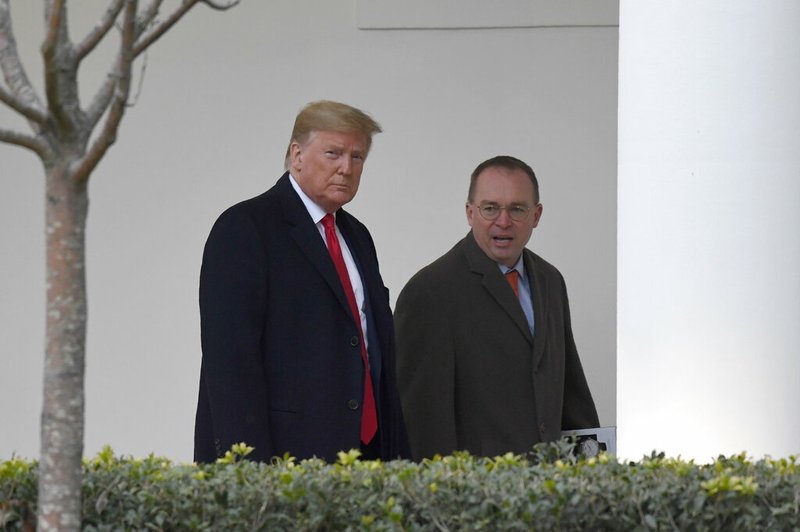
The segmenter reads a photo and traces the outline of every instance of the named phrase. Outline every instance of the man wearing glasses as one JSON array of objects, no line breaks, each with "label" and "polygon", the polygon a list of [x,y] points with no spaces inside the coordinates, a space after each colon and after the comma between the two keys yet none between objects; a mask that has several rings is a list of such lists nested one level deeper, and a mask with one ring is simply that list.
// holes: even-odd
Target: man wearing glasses
[{"label": "man wearing glasses", "polygon": [[557,439],[562,430],[596,427],[600,424],[574,342],[565,282],[556,268],[525,247],[542,215],[537,178],[529,165],[511,156],[497,156],[481,163],[472,174],[465,213],[472,230],[448,252],[413,276],[400,294],[395,310],[398,384],[413,457],[419,459],[462,450],[481,456],[528,452],[535,443]]}]

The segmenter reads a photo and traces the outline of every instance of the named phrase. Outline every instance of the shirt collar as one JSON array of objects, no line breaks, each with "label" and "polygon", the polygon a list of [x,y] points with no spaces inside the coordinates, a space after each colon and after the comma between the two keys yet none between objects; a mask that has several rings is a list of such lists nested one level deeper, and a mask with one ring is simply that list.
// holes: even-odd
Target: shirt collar
[{"label": "shirt collar", "polygon": [[525,271],[523,259],[523,254],[521,254],[517,262],[510,268],[502,264],[496,263],[503,274],[509,273],[507,272],[511,270],[516,270],[520,276],[525,277]]},{"label": "shirt collar", "polygon": [[318,224],[327,213],[304,193],[290,172],[289,179],[291,184],[303,203],[315,224]]}]

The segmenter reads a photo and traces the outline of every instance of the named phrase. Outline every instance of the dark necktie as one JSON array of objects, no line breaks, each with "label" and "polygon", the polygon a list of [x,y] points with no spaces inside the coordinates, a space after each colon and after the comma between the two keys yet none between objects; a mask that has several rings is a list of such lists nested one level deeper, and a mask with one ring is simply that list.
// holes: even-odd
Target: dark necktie
[{"label": "dark necktie", "polygon": [[358,327],[361,350],[361,355],[365,370],[365,379],[360,438],[364,444],[368,444],[374,436],[377,430],[377,417],[371,376],[360,316],[347,268],[344,261],[339,241],[335,231],[335,222],[332,214],[327,214],[322,218],[328,249],[337,271],[352,313]]},{"label": "dark necktie", "polygon": [[515,270],[510,270],[506,272],[505,277],[514,292],[515,296],[519,299],[519,292],[518,285],[519,275],[518,271],[514,269]]}]

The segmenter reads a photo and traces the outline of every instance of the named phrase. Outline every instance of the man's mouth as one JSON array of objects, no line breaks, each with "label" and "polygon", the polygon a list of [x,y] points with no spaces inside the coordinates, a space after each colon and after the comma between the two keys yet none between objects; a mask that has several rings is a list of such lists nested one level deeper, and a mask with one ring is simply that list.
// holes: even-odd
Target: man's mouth
[{"label": "man's mouth", "polygon": [[513,238],[509,236],[496,236],[492,237],[495,242],[502,244],[510,242],[514,239]]}]

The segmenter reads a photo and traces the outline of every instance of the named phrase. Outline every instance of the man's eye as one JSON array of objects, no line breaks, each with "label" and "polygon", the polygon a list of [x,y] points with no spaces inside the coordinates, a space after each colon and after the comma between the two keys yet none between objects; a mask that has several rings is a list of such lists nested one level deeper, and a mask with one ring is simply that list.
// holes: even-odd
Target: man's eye
[{"label": "man's eye", "polygon": [[485,205],[481,207],[483,208],[482,209],[485,214],[490,215],[497,213],[499,209],[497,206],[493,205]]},{"label": "man's eye", "polygon": [[526,214],[527,210],[524,207],[520,206],[512,206],[510,209],[510,213],[513,215],[522,215]]}]

